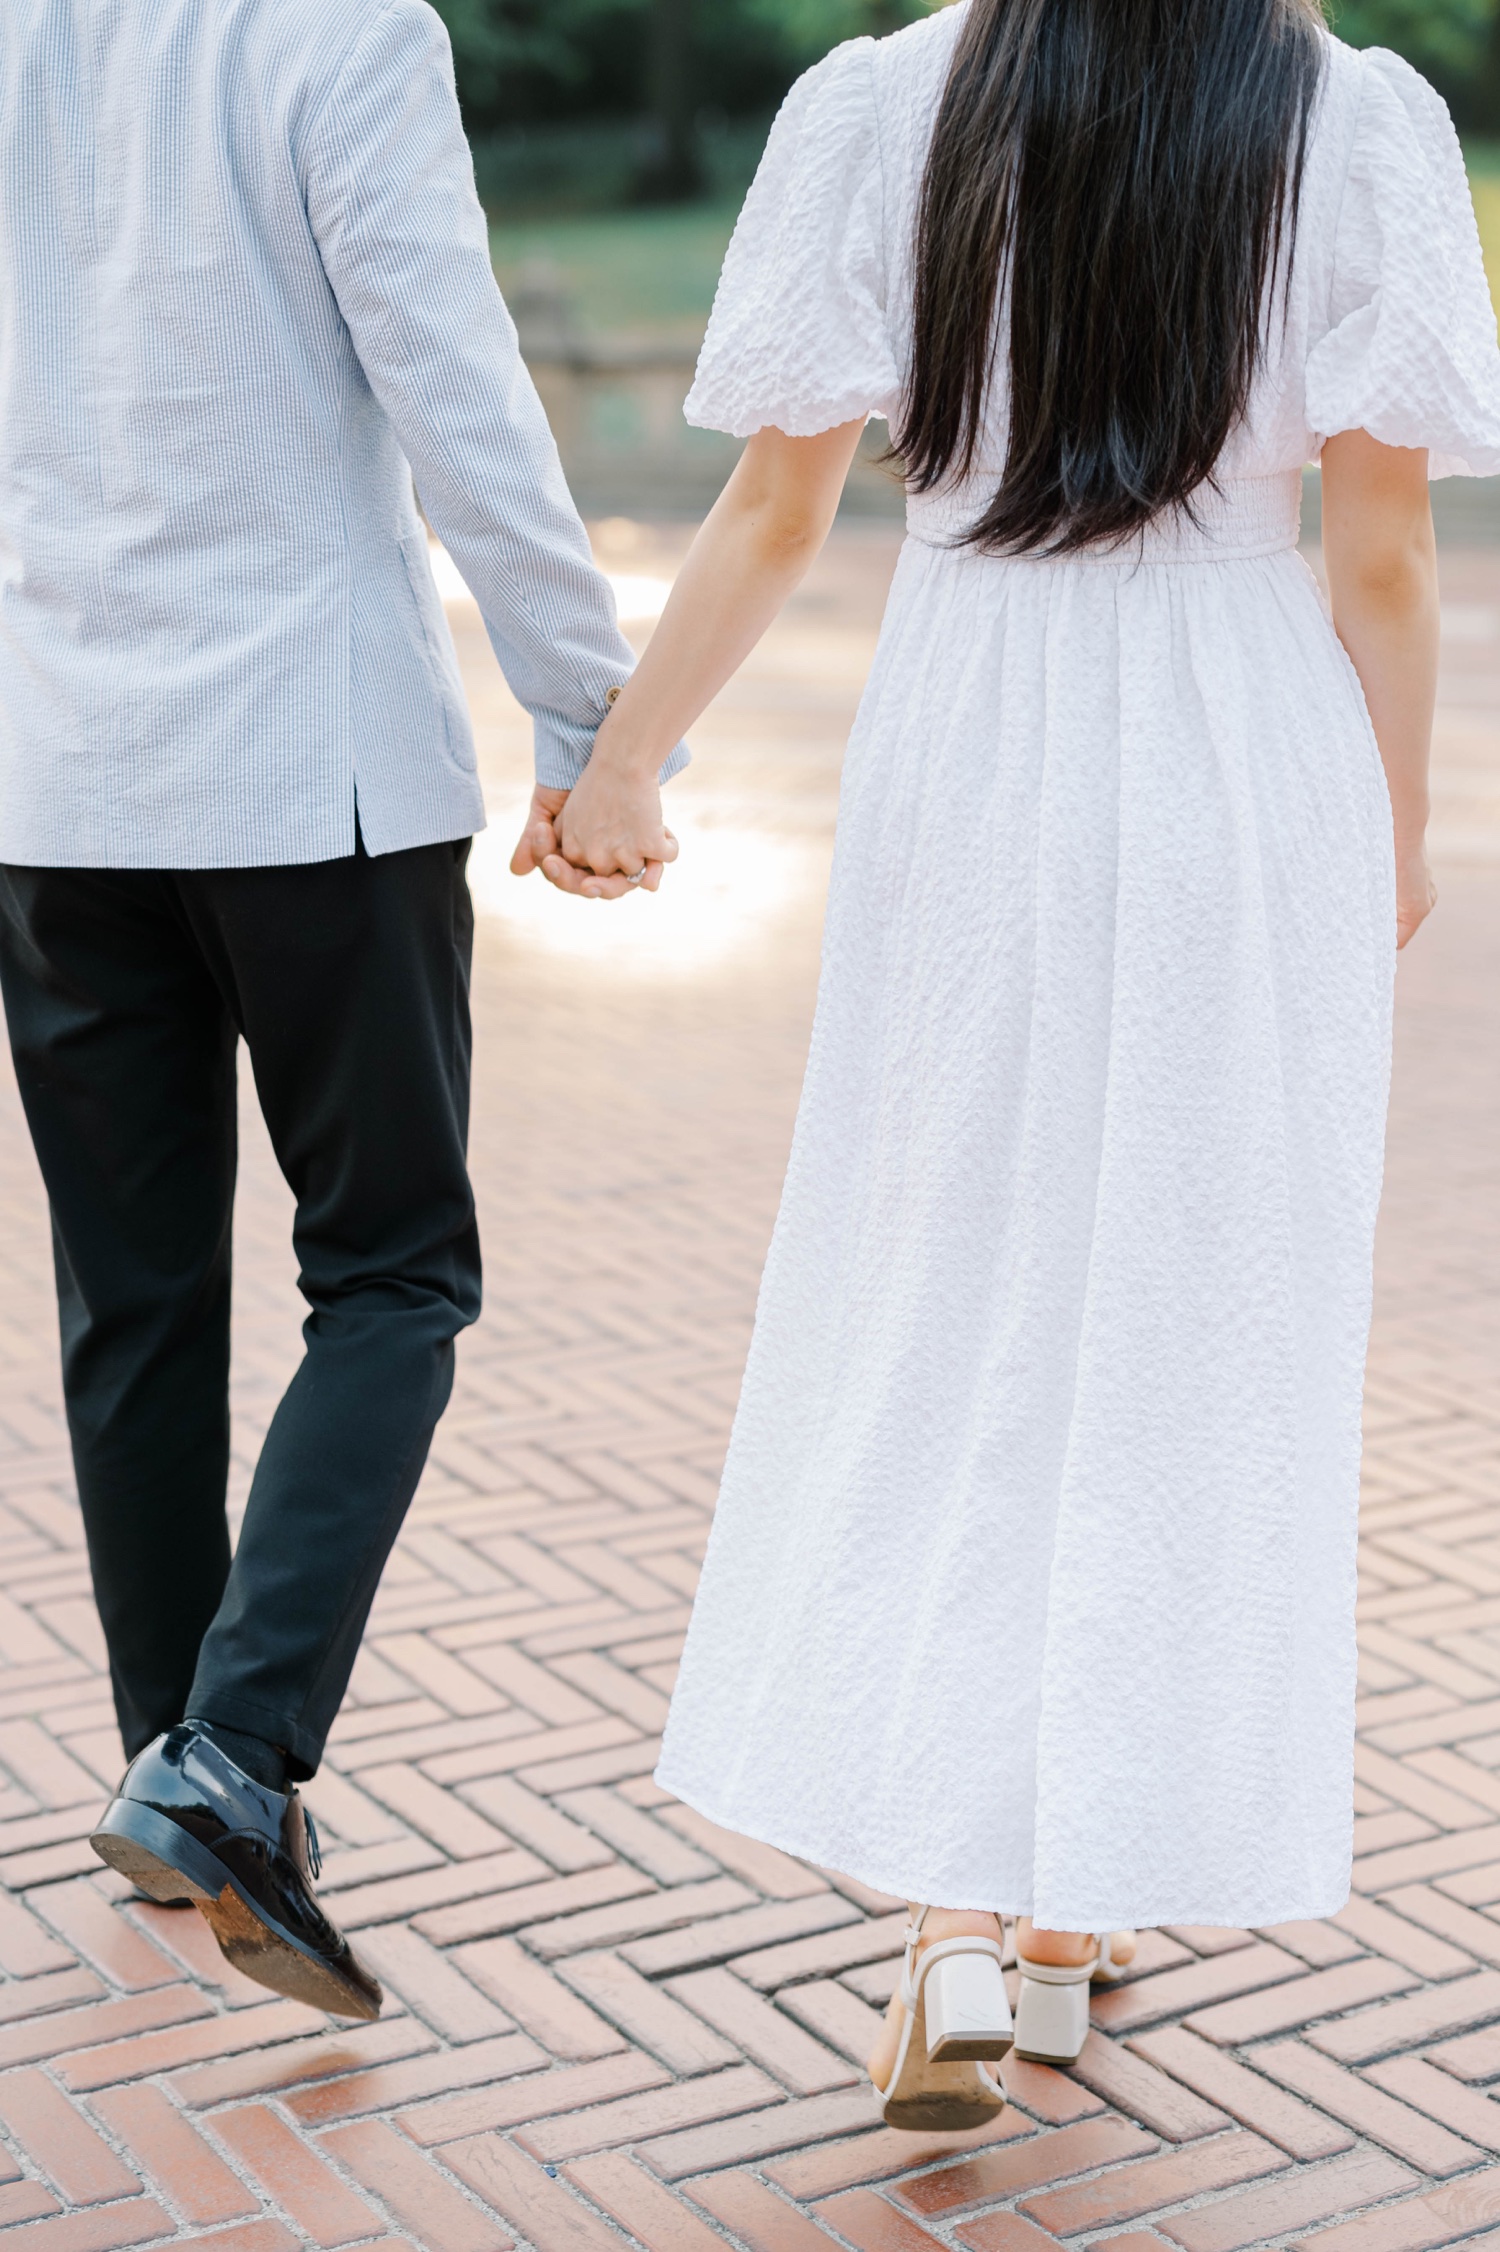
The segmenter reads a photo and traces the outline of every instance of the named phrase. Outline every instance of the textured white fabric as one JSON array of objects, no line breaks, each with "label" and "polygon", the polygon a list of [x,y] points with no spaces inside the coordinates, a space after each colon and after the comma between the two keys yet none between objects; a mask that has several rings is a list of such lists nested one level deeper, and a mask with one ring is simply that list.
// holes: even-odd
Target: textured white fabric
[{"label": "textured white fabric", "polygon": [[[914,1900],[1022,1912],[1062,1930],[1189,1922],[1254,1926],[1334,1912],[1348,1895],[1360,1395],[1387,1085],[1395,910],[1389,801],[1359,685],[1294,545],[1301,467],[1329,432],[1360,425],[1483,471],[1500,466],[1500,358],[1456,145],[1437,99],[1395,58],[1329,43],[1286,322],[1196,525],[1160,523],[1129,551],[1058,562],[987,560],[942,544],[978,510],[976,491],[918,501],[847,762],[819,1009],[793,1155],[720,1503],[659,1772],[664,1785],[720,1822]],[[700,423],[801,431],[889,406],[906,362],[912,225],[922,164],[961,9],[888,40],[843,48],[791,97],[735,241],[689,411]],[[1004,459],[1005,398],[995,400],[986,456]]]},{"label": "textured white fabric", "polygon": [[312,861],[352,851],[356,820],[374,853],[462,836],[484,825],[469,720],[411,486],[473,589],[512,687],[535,716],[539,777],[566,786],[580,773],[611,687],[633,667],[493,279],[443,25],[419,0],[8,0],[0,11],[0,860],[38,864],[187,867]]}]

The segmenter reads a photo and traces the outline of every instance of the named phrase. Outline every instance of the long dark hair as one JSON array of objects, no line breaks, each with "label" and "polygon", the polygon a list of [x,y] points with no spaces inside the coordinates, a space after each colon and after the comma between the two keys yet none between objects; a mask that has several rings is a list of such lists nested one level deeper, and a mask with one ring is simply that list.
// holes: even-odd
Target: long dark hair
[{"label": "long dark hair", "polygon": [[999,338],[996,308],[1009,295],[1010,446],[999,486],[967,540],[990,553],[1062,553],[1128,536],[1160,511],[1189,507],[1245,409],[1272,305],[1290,268],[1306,133],[1323,63],[1315,0],[971,0],[941,105],[924,181],[917,229],[914,356],[906,409],[892,440],[911,488],[923,493],[975,469]]}]

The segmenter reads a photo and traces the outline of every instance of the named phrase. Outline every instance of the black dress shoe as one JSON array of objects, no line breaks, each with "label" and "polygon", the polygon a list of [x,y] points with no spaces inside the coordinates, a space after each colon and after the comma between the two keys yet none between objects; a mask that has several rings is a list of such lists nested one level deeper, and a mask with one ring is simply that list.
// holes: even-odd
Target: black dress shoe
[{"label": "black dress shoe", "polygon": [[225,1957],[247,1976],[284,1995],[335,2015],[370,2020],[380,2016],[383,1990],[318,1904],[311,1885],[318,1872],[315,1834],[295,1790],[279,1793],[256,1782],[191,1722],[162,1735],[133,1761],[90,1843],[103,1860],[156,1900],[189,1897],[205,1916]]}]

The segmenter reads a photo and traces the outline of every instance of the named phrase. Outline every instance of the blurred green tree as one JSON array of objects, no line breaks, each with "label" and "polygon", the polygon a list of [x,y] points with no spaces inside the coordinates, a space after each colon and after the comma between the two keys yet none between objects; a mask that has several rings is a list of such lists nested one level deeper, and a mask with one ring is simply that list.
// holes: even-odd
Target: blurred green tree
[{"label": "blurred green tree", "polygon": [[741,116],[773,106],[798,72],[841,40],[866,32],[881,33],[915,19],[943,0],[433,0],[452,37],[461,98],[473,130],[549,119],[652,114],[658,121],[661,144],[658,167],[664,189],[691,184],[693,121],[704,105]]},{"label": "blurred green tree", "polygon": [[1335,32],[1356,47],[1381,46],[1396,50],[1437,83],[1459,111],[1473,117],[1481,92],[1496,15],[1495,0],[1331,0],[1329,12]]}]

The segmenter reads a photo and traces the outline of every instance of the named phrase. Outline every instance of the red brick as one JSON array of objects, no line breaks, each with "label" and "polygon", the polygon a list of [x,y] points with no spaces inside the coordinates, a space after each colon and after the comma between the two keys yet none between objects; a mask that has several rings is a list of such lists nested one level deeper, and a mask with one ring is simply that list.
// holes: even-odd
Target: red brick
[{"label": "red brick", "polygon": [[1427,2174],[1442,2177],[1476,2164],[1482,2153],[1434,2121],[1298,2041],[1273,2044],[1253,2053],[1256,2067]]},{"label": "red brick", "polygon": [[1235,2047],[1326,2018],[1403,1991],[1419,1983],[1416,1974],[1376,1958],[1366,1957],[1204,2010],[1197,2010],[1184,2021],[1190,2030],[1222,2046]]},{"label": "red brick", "polygon": [[738,2051],[674,1998],[613,1953],[603,1952],[578,1955],[561,1964],[559,1975],[636,2042],[678,2073],[689,2076],[736,2062]]},{"label": "red brick", "polygon": [[44,1928],[26,1905],[9,1894],[0,1891],[0,1969],[11,1978],[29,1979],[40,1973],[67,1970],[75,1961],[73,1953]]},{"label": "red brick", "polygon": [[106,1990],[95,1973],[79,1965],[71,1968],[14,1980],[0,1987],[0,2025],[22,2019],[35,2020],[54,2010],[68,2007],[103,1996]]},{"label": "red brick", "polygon": [[873,2190],[861,2188],[845,2192],[818,2206],[819,2213],[860,2252],[941,2252],[939,2240]]},{"label": "red brick", "polygon": [[641,1746],[640,1733],[614,1715],[605,1715],[595,1720],[564,1727],[533,1729],[485,1749],[469,1752],[456,1748],[451,1751],[430,1740],[404,1748],[421,1756],[433,1781],[447,1787],[508,1773],[522,1772],[524,1787],[532,1784],[535,1772],[549,1765],[565,1767],[570,1759],[595,1753],[607,1756],[611,1748],[623,1748],[629,1756]]},{"label": "red brick", "polygon": [[664,1885],[698,1881],[723,1874],[704,1854],[611,1789],[599,1787],[566,1793],[559,1802],[566,1812],[587,1824],[622,1856]]},{"label": "red brick", "polygon": [[1500,2155],[1500,2106],[1492,2099],[1456,2082],[1451,2076],[1418,2057],[1407,2056],[1385,2060],[1366,2068],[1363,2077],[1404,2103],[1410,2105],[1483,2149]]},{"label": "red brick", "polygon": [[1180,2027],[1169,2027],[1134,2037],[1129,2046],[1222,2108],[1232,2118],[1283,2148],[1294,2158],[1310,2160],[1349,2148],[1352,2138],[1347,2131],[1304,2102]]},{"label": "red brick", "polygon": [[[396,1763],[361,1767],[360,1785],[456,1861],[492,1857],[517,1851],[510,1839],[474,1809],[410,1765]],[[541,1874],[541,1865],[529,1855],[535,1874]]]},{"label": "red brick", "polygon": [[[210,2237],[194,2237],[185,2241],[189,2247],[203,2247],[205,2252],[299,2252],[299,2241],[277,2220],[266,2218],[242,2226],[214,2232]],[[394,2239],[382,2238],[382,2252],[410,2252],[410,2248],[402,2246]]]},{"label": "red brick", "polygon": [[126,2145],[191,2223],[208,2225],[255,2213],[259,2207],[244,2185],[160,2089],[139,2085],[112,2089],[93,2098],[92,2107],[115,2138]]},{"label": "red brick", "polygon": [[[1458,1976],[1473,1968],[1472,1958],[1465,1952],[1389,1907],[1355,1894],[1336,1920],[1337,1926],[1348,1931],[1378,1953],[1405,1966],[1426,1979],[1440,1980]],[[1430,1889],[1410,1887],[1396,1897],[1407,1897]]]},{"label": "red brick", "polygon": [[1230,2123],[1225,2114],[1180,2083],[1161,2074],[1150,2062],[1092,2031],[1074,2068],[1077,2078],[1116,2108],[1172,2142],[1187,2142],[1218,2131]]},{"label": "red brick", "polygon": [[[1362,1951],[1358,1940],[1335,1921],[1305,1921],[1265,1928],[1261,1936],[1296,1955],[1313,1969],[1324,1969],[1341,1962],[1357,1958]],[[1385,1949],[1376,1946],[1375,1952],[1386,1953]]]},{"label": "red brick", "polygon": [[663,2178],[674,2180],[721,2165],[741,2164],[820,2140],[840,2138],[857,2132],[873,2119],[873,2092],[863,2087],[794,2100],[719,2123],[686,2130],[642,2145],[639,2153]]},{"label": "red brick", "polygon": [[718,2074],[624,2097],[610,2103],[530,2123],[518,2129],[515,2139],[538,2159],[548,2162],[664,2135],[752,2110],[777,2097],[775,2085],[752,2066],[738,2065]]},{"label": "red brick", "polygon": [[709,1969],[669,1981],[669,1992],[729,2039],[746,2055],[799,2095],[857,2084],[864,2075],[814,2039],[754,1991],[724,1969]]},{"label": "red brick", "polygon": [[444,2163],[539,2252],[619,2252],[619,2239],[612,2229],[573,2193],[522,2152],[497,2136],[482,2136],[445,2147]]},{"label": "red brick", "polygon": [[508,1775],[476,1781],[465,1788],[462,1795],[490,1818],[514,1841],[530,1849],[560,1872],[575,1872],[615,1862],[615,1856],[603,1841]]},{"label": "red brick", "polygon": [[1185,2150],[1111,2171],[1087,2183],[1045,2193],[1028,2200],[1022,2210],[1056,2235],[1142,2217],[1158,2208],[1288,2166],[1286,2154],[1246,2132],[1235,2131]]},{"label": "red brick", "polygon": [[634,1739],[615,1749],[546,1760],[534,1765],[518,1766],[516,1772],[525,1785],[542,1794],[560,1793],[598,1784],[613,1783],[650,1775],[660,1761],[660,1739]]},{"label": "red brick", "polygon": [[1409,2170],[1381,2152],[1357,2152],[1323,2167],[1299,2172],[1158,2222],[1161,2232],[1185,2252],[1245,2252],[1245,2248],[1330,2218],[1382,2202],[1418,2185]]},{"label": "red brick", "polygon": [[85,1878],[49,1887],[34,1896],[34,1905],[71,1945],[99,1969],[114,1985],[132,1993],[172,1984],[180,1978],[180,1969]]},{"label": "red brick", "polygon": [[684,2186],[687,2193],[754,2252],[834,2252],[834,2239],[811,2219],[783,2200],[751,2174],[730,2171],[713,2174]]},{"label": "red brick", "polygon": [[585,2060],[616,2052],[626,2046],[621,2034],[546,1968],[531,1957],[511,1938],[494,1938],[455,1950],[452,1960],[466,1977],[501,2004],[510,2015],[554,2056],[574,2060]]},{"label": "red brick", "polygon": [[400,2113],[398,2123],[413,2141],[425,2148],[607,2101],[624,2094],[666,2084],[670,2074],[638,2051],[631,2050],[607,2059],[543,2073],[500,2086],[482,2084],[475,2091],[429,2102]]},{"label": "red brick", "polygon": [[899,1955],[908,1918],[904,1910],[898,1914],[868,1921],[861,1920],[841,1928],[731,1958],[730,1966],[734,1972],[764,1992],[807,1978],[833,1975],[852,1966]]},{"label": "red brick", "polygon": [[1434,1949],[1446,1942],[1463,1967],[1469,1967],[1472,1957],[1492,1966],[1500,1965],[1500,1924],[1492,1917],[1474,1911],[1430,1886],[1415,1886],[1401,1889],[1391,1895],[1386,1905],[1423,1929]]},{"label": "red brick", "polygon": [[473,1985],[456,1964],[408,1926],[389,1925],[363,1935],[361,1951],[383,1983],[447,2040],[458,2045],[516,2030],[513,2021],[496,2002]]},{"label": "red brick", "polygon": [[[1017,2213],[996,2212],[960,2226],[954,2233],[955,2242],[976,2252],[1042,2252],[1049,2246],[1055,2249],[1056,2239]],[[1161,2240],[1152,2240],[1159,2248]]]},{"label": "red brick", "polygon": [[[1500,2220],[1500,2168],[1494,2168],[1420,2197],[1345,2221],[1300,2241],[1318,2252],[1430,2252],[1430,2248],[1444,2246]],[[1481,2252],[1480,2243],[1469,2246],[1469,2252]]]},{"label": "red brick", "polygon": [[862,2067],[879,2035],[883,2017],[837,1981],[823,1979],[784,1989],[777,1997],[777,2007],[852,2062]]},{"label": "red brick", "polygon": [[79,2009],[60,2011],[35,2021],[22,2021],[0,2030],[0,2068],[57,2056],[67,2052],[207,2016],[212,2005],[203,1997],[185,1984]]},{"label": "red brick", "polygon": [[1500,2025],[1438,2044],[1427,2051],[1430,2059],[1455,2078],[1472,2083],[1486,2082],[1500,2076]]},{"label": "red brick", "polygon": [[1344,2022],[1315,2029],[1308,2037],[1324,2052],[1348,2063],[1364,2062],[1387,2053],[1441,2038],[1500,2015],[1500,1971],[1485,1970],[1362,2013]]},{"label": "red brick", "polygon": [[231,2017],[217,2017],[113,2042],[60,2057],[54,2068],[65,2086],[77,2093],[174,2069],[191,2062],[267,2045],[305,2032],[312,2013],[297,2003],[278,1999]]},{"label": "red brick", "polygon": [[116,2248],[136,2245],[173,2232],[175,2225],[156,2201],[140,2197],[109,2206],[36,2220],[7,2231],[7,2252],[116,2252]]},{"label": "red brick", "polygon": [[621,2152],[606,2152],[574,2161],[563,2171],[596,2205],[651,2252],[724,2252],[723,2240],[691,2212],[681,2199]]},{"label": "red brick", "polygon": [[261,2182],[276,2202],[318,2246],[335,2247],[357,2242],[375,2233],[381,2224],[369,2204],[346,2186],[326,2163],[279,2116],[262,2104],[215,2115],[212,2129]]},{"label": "red brick", "polygon": [[[420,1914],[435,1914],[445,1906],[528,1886],[532,1881],[545,1875],[545,1866],[534,1855],[515,1850],[457,1862],[407,1876],[355,1887],[346,1893],[330,1892],[325,1901],[338,1923],[351,1931]],[[425,1936],[436,1939],[438,1935],[427,1929]]]},{"label": "red brick", "polygon": [[656,1891],[649,1878],[618,1862],[604,1867],[526,1885],[507,1893],[488,1894],[455,1906],[415,1914],[414,1927],[440,1947],[514,1931],[534,1922]]},{"label": "red brick", "polygon": [[383,2121],[368,2120],[334,2129],[320,2139],[350,2172],[387,2205],[412,2235],[432,2252],[509,2252],[513,2240],[400,2134]]},{"label": "red brick", "polygon": [[1196,1961],[1095,1994],[1092,2009],[1093,2023],[1100,2029],[1117,2035],[1290,1979],[1305,1977],[1305,1967],[1296,1957],[1263,1942],[1205,1961]]},{"label": "red brick", "polygon": [[86,2205],[138,2194],[142,2185],[84,2117],[40,2070],[25,2069],[0,2076],[0,2123],[46,2173],[69,2205]]},{"label": "red brick", "polygon": [[773,1899],[795,1899],[827,1889],[827,1879],[775,1848],[728,1832],[687,1806],[671,1805],[663,1809],[660,1819],[710,1853],[720,1864],[746,1879],[759,1893]]},{"label": "red brick", "polygon": [[56,2198],[37,2180],[22,2178],[0,2185],[0,2229],[8,2229],[20,2222],[60,2212],[61,2208]]},{"label": "red brick", "polygon": [[999,2075],[1008,2098],[1048,2125],[1064,2125],[1099,2114],[1105,2107],[1098,2096],[1075,2079],[1050,2067],[1017,2058],[1012,2050],[1001,2065]]},{"label": "red brick", "polygon": [[354,2073],[387,2062],[434,2050],[438,2044],[428,2029],[409,2017],[396,2017],[336,2035],[320,2035],[281,2044],[269,2052],[233,2057],[176,2073],[169,2084],[183,2102],[196,2109]]},{"label": "red brick", "polygon": [[983,2155],[907,2182],[896,2193],[914,2212],[933,2217],[981,2203],[1014,2197],[1022,2192],[1125,2159],[1141,2157],[1157,2148],[1156,2140],[1128,2122],[1103,2117],[1032,2138],[1016,2147],[989,2151]]},{"label": "red brick", "polygon": [[386,2065],[297,2091],[284,2098],[287,2108],[305,2125],[313,2126],[366,2113],[408,2105],[426,2096],[477,2086],[537,2069],[546,2064],[545,2054],[525,2035],[513,2034],[470,2045],[461,2051],[445,2051]]},{"label": "red brick", "polygon": [[999,2143],[1012,2143],[1037,2134],[1032,2122],[1009,2108],[980,2129],[957,2132],[910,2133],[882,2127],[832,2148],[803,2150],[765,2166],[768,2177],[798,2200],[815,2200],[845,2188],[883,2180],[930,2165],[944,2157],[965,2156]]},{"label": "red brick", "polygon": [[523,1933],[524,1942],[546,1960],[589,1950],[611,1946],[745,1905],[751,1897],[738,1880],[720,1877],[701,1884],[680,1886],[530,1926]]},{"label": "red brick", "polygon": [[650,1977],[741,1957],[745,1952],[794,1942],[801,1937],[861,1922],[857,1908],[836,1893],[826,1892],[798,1900],[749,1906],[736,1913],[720,1915],[621,1948],[625,1958]]}]

